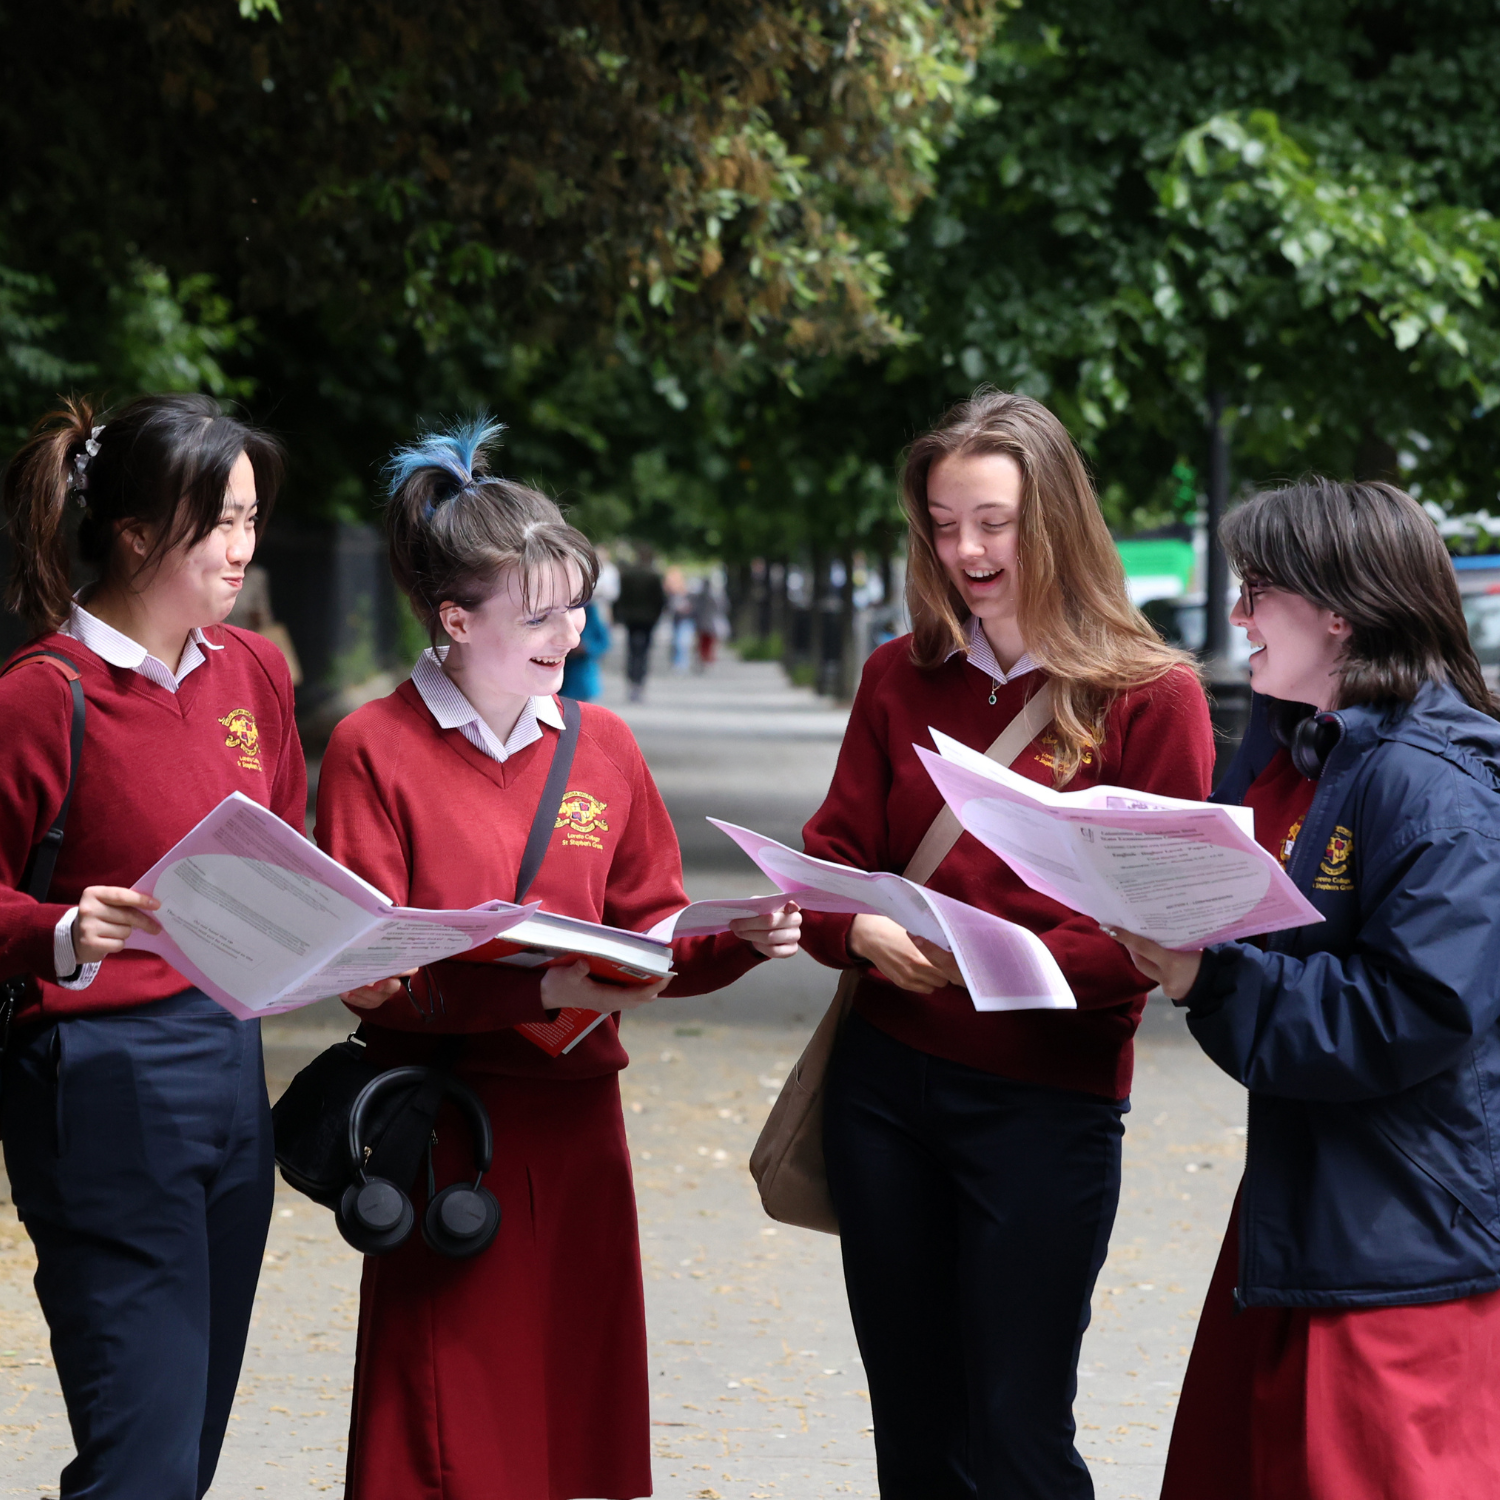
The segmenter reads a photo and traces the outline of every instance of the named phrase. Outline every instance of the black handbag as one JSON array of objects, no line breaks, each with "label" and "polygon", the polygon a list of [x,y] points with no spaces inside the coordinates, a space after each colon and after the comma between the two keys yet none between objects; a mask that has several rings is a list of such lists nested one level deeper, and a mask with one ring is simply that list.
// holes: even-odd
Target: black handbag
[{"label": "black handbag", "polygon": [[[348,1126],[355,1099],[381,1071],[368,1061],[362,1027],[342,1042],[327,1049],[297,1074],[272,1110],[276,1162],[286,1184],[325,1207],[336,1208],[358,1165],[349,1158]],[[455,1067],[465,1040],[457,1035],[445,1038],[425,1078],[388,1099],[365,1131],[366,1171],[404,1187],[413,1182],[434,1126],[443,1094],[442,1075]],[[518,873],[515,903],[522,903],[546,854],[575,754],[582,714],[576,700],[562,699],[564,724],[530,829]]]},{"label": "black handbag", "polygon": [[[0,677],[28,662],[39,661],[47,663],[70,683],[72,707],[69,749],[69,781],[59,809],[51,825],[31,853],[17,889],[44,904],[49,898],[55,865],[61,848],[82,752],[86,719],[86,703],[77,664],[65,654],[48,650],[36,650],[18,656],[5,667]],[[26,995],[27,975],[15,975],[0,981],[0,1066],[8,1050],[13,1017]]]}]

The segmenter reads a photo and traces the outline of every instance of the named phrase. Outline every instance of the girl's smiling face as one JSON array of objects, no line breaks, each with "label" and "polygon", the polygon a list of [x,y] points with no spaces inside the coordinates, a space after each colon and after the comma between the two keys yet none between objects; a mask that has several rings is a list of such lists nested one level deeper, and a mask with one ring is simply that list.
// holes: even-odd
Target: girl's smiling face
[{"label": "girl's smiling face", "polygon": [[[1230,623],[1244,629],[1253,651],[1249,665],[1252,687],[1259,693],[1286,701],[1308,703],[1323,712],[1337,705],[1340,683],[1339,673],[1352,631],[1343,617],[1292,591],[1256,583],[1247,585],[1231,613]],[[1246,608],[1247,594],[1252,607]]]},{"label": "girl's smiling face", "polygon": [[542,566],[532,575],[529,602],[523,599],[520,576],[515,567],[505,568],[492,595],[472,610],[446,600],[438,611],[448,637],[462,649],[464,675],[481,680],[490,693],[525,697],[554,695],[561,687],[565,658],[580,642],[585,610],[575,603],[584,586],[578,568],[573,563],[552,562]]},{"label": "girl's smiling face", "polygon": [[1010,455],[992,453],[944,458],[933,465],[927,479],[927,500],[935,553],[970,612],[982,622],[1014,619],[1019,603],[1017,568],[1018,528],[1022,499],[1022,472]]}]

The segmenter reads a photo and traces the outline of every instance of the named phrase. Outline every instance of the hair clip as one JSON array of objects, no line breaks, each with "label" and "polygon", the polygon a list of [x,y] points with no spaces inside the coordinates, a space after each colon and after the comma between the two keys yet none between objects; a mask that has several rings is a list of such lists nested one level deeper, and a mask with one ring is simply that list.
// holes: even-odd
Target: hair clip
[{"label": "hair clip", "polygon": [[91,462],[97,455],[100,447],[99,438],[105,428],[103,424],[93,427],[80,452],[75,455],[67,483],[69,491],[76,492],[80,509],[86,509],[87,503],[84,494],[88,488],[88,469]]}]

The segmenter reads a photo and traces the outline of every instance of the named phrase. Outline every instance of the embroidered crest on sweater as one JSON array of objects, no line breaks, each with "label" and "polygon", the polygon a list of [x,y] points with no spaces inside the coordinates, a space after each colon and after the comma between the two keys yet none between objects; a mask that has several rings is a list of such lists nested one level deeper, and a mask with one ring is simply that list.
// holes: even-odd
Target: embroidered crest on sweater
[{"label": "embroidered crest on sweater", "polygon": [[561,802],[555,828],[567,830],[563,843],[565,847],[590,848],[603,851],[604,844],[597,834],[610,831],[602,816],[609,805],[580,790],[569,790]]},{"label": "embroidered crest on sweater", "polygon": [[231,749],[239,751],[238,765],[243,769],[251,771],[261,771],[262,765],[259,755],[259,731],[255,716],[247,709],[239,707],[217,721],[230,732],[224,743]]},{"label": "embroidered crest on sweater", "polygon": [[[1046,769],[1051,770],[1055,769],[1057,764],[1057,751],[1060,747],[1060,741],[1055,732],[1049,730],[1040,735],[1035,743],[1042,747],[1034,754],[1034,759]],[[1080,759],[1080,767],[1093,765],[1094,756],[1092,750],[1085,749]]]},{"label": "embroidered crest on sweater", "polygon": [[1353,839],[1352,830],[1339,824],[1329,839],[1313,888],[1320,891],[1347,891],[1355,889],[1349,871],[1352,855]]}]

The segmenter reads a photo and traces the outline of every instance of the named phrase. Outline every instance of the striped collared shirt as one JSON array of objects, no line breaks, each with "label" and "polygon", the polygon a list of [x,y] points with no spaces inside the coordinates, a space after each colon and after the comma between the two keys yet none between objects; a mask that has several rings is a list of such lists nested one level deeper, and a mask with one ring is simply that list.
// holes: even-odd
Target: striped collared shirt
[{"label": "striped collared shirt", "polygon": [[560,731],[563,727],[562,716],[554,698],[547,696],[532,696],[503,744],[483,720],[457,684],[443,671],[442,664],[449,648],[425,649],[413,669],[410,679],[440,728],[458,730],[480,752],[501,763],[515,753],[542,738],[542,726],[546,725]]},{"label": "striped collared shirt", "polygon": [[965,650],[969,664],[1000,685],[1004,685],[1038,668],[1038,663],[1026,651],[1008,673],[1001,669],[995,657],[993,649],[977,617],[971,616],[965,627],[968,640],[967,648],[956,648],[949,653],[949,659],[961,649]]},{"label": "striped collared shirt", "polygon": [[174,694],[191,671],[204,664],[207,659],[204,652],[225,649],[207,640],[202,630],[194,629],[190,634],[175,672],[134,640],[92,614],[75,602],[71,609],[68,621],[60,628],[60,633],[76,640],[110,665],[134,671]]}]

